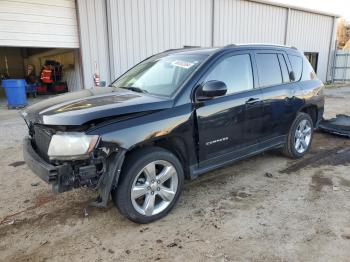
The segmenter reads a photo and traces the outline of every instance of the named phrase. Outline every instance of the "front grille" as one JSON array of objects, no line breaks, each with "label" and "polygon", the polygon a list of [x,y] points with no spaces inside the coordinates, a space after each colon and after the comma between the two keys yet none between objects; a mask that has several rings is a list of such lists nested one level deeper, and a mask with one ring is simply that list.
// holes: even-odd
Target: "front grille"
[{"label": "front grille", "polygon": [[45,127],[39,125],[35,125],[34,128],[34,134],[33,139],[34,137],[34,143],[37,153],[43,158],[48,161],[49,161],[48,152],[48,150],[52,135],[50,131],[45,129]]}]

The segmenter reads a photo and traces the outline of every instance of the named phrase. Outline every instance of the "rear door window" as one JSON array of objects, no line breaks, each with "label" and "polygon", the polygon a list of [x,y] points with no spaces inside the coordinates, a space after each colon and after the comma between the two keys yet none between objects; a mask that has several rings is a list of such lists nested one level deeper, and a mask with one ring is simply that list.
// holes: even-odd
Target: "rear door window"
[{"label": "rear door window", "polygon": [[278,85],[282,83],[282,77],[281,70],[278,58],[276,53],[260,53],[256,54],[256,59],[260,86],[263,87],[269,86]]},{"label": "rear door window", "polygon": [[303,64],[302,59],[300,56],[292,55],[288,55],[290,61],[292,66],[293,71],[295,75],[295,81],[299,81],[301,77],[302,73]]}]

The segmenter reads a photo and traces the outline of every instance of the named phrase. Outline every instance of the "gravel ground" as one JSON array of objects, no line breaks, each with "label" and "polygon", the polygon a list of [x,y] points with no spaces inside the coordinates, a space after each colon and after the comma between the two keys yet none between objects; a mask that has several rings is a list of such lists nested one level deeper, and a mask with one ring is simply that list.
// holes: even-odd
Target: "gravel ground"
[{"label": "gravel ground", "polygon": [[[88,203],[96,196],[94,192],[80,189],[57,195],[52,194],[49,186],[39,180],[23,163],[21,141],[27,131],[25,125],[20,119],[17,111],[8,111],[4,106],[0,107],[0,261],[129,261],[146,260],[173,261],[349,261],[350,253],[350,177],[348,165],[350,161],[350,140],[316,132],[310,154],[299,160],[291,160],[282,156],[277,152],[269,152],[202,176],[197,180],[187,183],[179,202],[172,212],[162,220],[146,225],[139,225],[131,222],[121,216],[110,202],[107,209],[88,208]],[[350,96],[350,88],[326,89],[326,117],[333,117],[337,113],[350,114],[348,103]]]}]

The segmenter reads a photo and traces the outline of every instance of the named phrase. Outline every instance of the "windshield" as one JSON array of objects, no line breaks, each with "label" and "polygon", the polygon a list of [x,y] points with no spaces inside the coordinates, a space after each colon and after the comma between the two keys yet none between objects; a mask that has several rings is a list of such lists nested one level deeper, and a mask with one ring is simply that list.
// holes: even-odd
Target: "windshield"
[{"label": "windshield", "polygon": [[185,54],[187,55],[174,54],[161,57],[152,57],[139,64],[130,70],[114,82],[111,86],[122,88],[126,88],[134,91],[166,96],[171,96],[181,85],[186,79],[201,63],[205,59],[206,55],[193,55]]}]

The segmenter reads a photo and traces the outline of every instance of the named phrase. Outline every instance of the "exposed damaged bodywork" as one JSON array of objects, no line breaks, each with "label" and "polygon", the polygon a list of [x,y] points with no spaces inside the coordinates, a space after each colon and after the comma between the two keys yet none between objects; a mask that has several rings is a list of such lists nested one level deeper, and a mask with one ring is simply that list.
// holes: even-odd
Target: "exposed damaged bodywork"
[{"label": "exposed damaged bodywork", "polygon": [[124,89],[107,87],[109,88],[101,88],[94,90],[84,90],[45,100],[31,106],[22,113],[24,118],[28,121],[40,124],[54,126],[80,126],[95,121],[126,115],[148,111],[149,109],[156,110],[170,108],[173,103],[168,99],[150,96],[146,96],[142,94],[132,92]]},{"label": "exposed damaged bodywork", "polygon": [[[164,136],[168,133],[161,130],[165,129],[172,130],[173,122],[179,119],[186,120],[181,114],[172,119],[168,114],[158,119],[158,125],[145,122],[139,119],[147,117],[154,119],[152,115],[158,115],[172,103],[168,100],[144,95],[124,90],[116,93],[109,87],[107,95],[105,90],[100,94],[93,96],[95,92],[86,91],[78,92],[82,96],[79,100],[77,94],[73,95],[75,102],[69,101],[71,94],[66,99],[62,97],[34,105],[23,111],[22,115],[28,126],[29,134],[24,141],[24,158],[30,168],[42,179],[51,185],[54,192],[59,193],[80,187],[86,187],[99,192],[99,198],[92,204],[96,206],[106,206],[111,191],[118,181],[125,152],[136,143],[159,136]],[[48,154],[50,143],[54,135],[64,133],[78,133],[100,137],[94,150],[83,158],[62,160],[51,158]],[[142,105],[137,106],[137,100],[141,101]]]},{"label": "exposed damaged bodywork", "polygon": [[330,133],[332,134],[350,138],[350,116],[341,114],[338,114],[336,117],[328,120],[323,119],[319,125],[319,129],[324,132]]},{"label": "exposed damaged bodywork", "polygon": [[121,148],[111,147],[106,148],[101,144],[100,148],[93,153],[89,158],[83,160],[67,161],[51,161],[45,157],[45,155],[41,153],[44,148],[39,148],[42,147],[43,142],[39,142],[32,138],[26,137],[23,144],[24,150],[24,159],[28,166],[44,181],[52,185],[53,192],[60,193],[79,187],[86,187],[99,192],[99,199],[93,204],[96,206],[106,206],[112,187],[116,185],[120,174],[121,166],[124,160],[125,150]]}]

